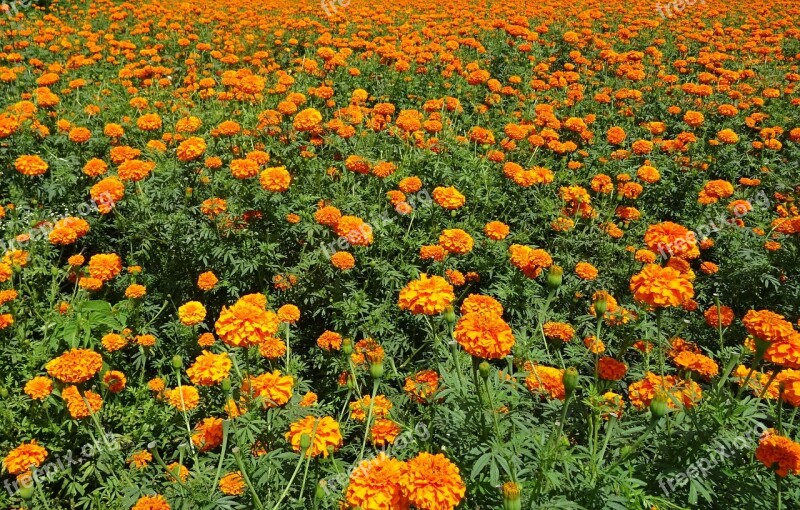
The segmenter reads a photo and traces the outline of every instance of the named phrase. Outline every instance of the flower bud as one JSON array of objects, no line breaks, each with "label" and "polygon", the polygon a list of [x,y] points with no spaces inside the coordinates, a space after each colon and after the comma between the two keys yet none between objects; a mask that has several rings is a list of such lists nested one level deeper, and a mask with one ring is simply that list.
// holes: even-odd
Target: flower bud
[{"label": "flower bud", "polygon": [[3,387],[1,388],[0,389],[0,398],[7,398],[9,393],[7,388]]},{"label": "flower bud", "polygon": [[350,356],[353,352],[353,347],[352,340],[349,338],[344,338],[342,344],[342,351],[345,355]]},{"label": "flower bud", "polygon": [[318,501],[324,498],[326,490],[326,481],[324,480],[320,480],[317,484],[316,486],[314,498],[315,501]]},{"label": "flower bud", "polygon": [[379,362],[375,361],[370,364],[370,373],[373,379],[381,379],[384,374],[384,366],[382,361]]},{"label": "flower bud", "polygon": [[228,392],[231,390],[232,384],[230,378],[225,378],[222,382],[222,387],[223,391]]},{"label": "flower bud", "polygon": [[33,498],[34,494],[34,490],[33,483],[29,485],[24,485],[19,489],[19,493],[20,497],[24,500],[29,500]]},{"label": "flower bud", "polygon": [[348,374],[347,377],[347,386],[349,390],[354,390],[356,389],[356,385],[355,376],[352,374]]},{"label": "flower bud", "polygon": [[172,359],[172,364],[173,368],[178,369],[180,369],[183,365],[183,361],[181,356],[179,355],[174,355]]},{"label": "flower bud", "polygon": [[478,368],[479,369],[479,373],[481,377],[484,381],[488,380],[490,373],[490,366],[488,362],[484,361],[482,362],[481,362]]},{"label": "flower bud", "polygon": [[667,396],[663,393],[658,393],[651,401],[649,408],[651,412],[653,419],[658,419],[662,417],[667,414],[668,410],[668,405]]},{"label": "flower bud", "polygon": [[309,434],[305,433],[304,432],[301,436],[300,441],[300,445],[301,451],[305,452],[311,445],[311,438]]},{"label": "flower bud", "polygon": [[512,481],[510,481],[503,484],[502,488],[503,494],[503,510],[521,510],[521,491],[519,485]]},{"label": "flower bud", "polygon": [[565,393],[567,397],[570,397],[578,386],[579,376],[577,371],[574,367],[570,367],[565,370],[562,379],[565,389]]},{"label": "flower bud", "polygon": [[602,317],[606,313],[607,309],[607,301],[604,295],[600,295],[594,303],[594,308],[595,312],[598,317]]},{"label": "flower bud", "polygon": [[453,308],[454,307],[450,306],[445,311],[443,315],[445,320],[448,324],[452,325],[455,323],[456,319],[455,313]]},{"label": "flower bud", "polygon": [[547,286],[552,290],[559,288],[562,284],[563,280],[563,268],[554,264],[550,268],[547,274],[546,281]]}]

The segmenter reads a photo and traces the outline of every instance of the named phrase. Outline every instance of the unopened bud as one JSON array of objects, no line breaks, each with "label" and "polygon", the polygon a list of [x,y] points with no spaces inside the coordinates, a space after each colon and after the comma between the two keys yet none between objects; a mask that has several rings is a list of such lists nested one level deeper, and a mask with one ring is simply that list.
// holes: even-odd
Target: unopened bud
[{"label": "unopened bud", "polygon": [[173,368],[178,369],[180,369],[183,365],[183,361],[181,356],[179,355],[174,355],[172,359],[172,364]]},{"label": "unopened bud", "polygon": [[301,451],[304,451],[308,449],[311,445],[311,438],[308,433],[303,433],[301,436],[300,441],[300,445]]},{"label": "unopened bud", "polygon": [[568,397],[572,395],[578,386],[579,376],[577,371],[574,367],[570,367],[565,370],[562,379],[564,385],[565,391],[566,396]]},{"label": "unopened bud", "polygon": [[452,306],[449,306],[445,311],[443,315],[445,320],[448,324],[452,325],[455,323],[456,319],[455,312]]},{"label": "unopened bud", "polygon": [[223,391],[228,392],[231,390],[232,384],[230,378],[225,378],[222,382],[222,387]]},{"label": "unopened bud", "polygon": [[608,307],[606,298],[604,295],[600,295],[594,303],[594,308],[595,312],[598,317],[602,317],[606,312]]},{"label": "unopened bud", "polygon": [[503,510],[521,510],[521,493],[520,486],[512,481],[510,481],[503,484],[502,488],[503,494]]},{"label": "unopened bud", "polygon": [[349,338],[345,338],[342,343],[342,352],[346,355],[351,355],[353,351],[353,347],[352,340]]},{"label": "unopened bud", "polygon": [[478,368],[479,368],[479,372],[481,377],[484,381],[488,380],[490,373],[490,366],[488,362],[484,361],[482,362],[481,362]]},{"label": "unopened bud", "polygon": [[668,410],[668,403],[666,395],[662,393],[658,393],[651,401],[649,408],[654,419],[658,419],[662,417],[667,414]]},{"label": "unopened bud", "polygon": [[562,285],[563,279],[563,268],[554,264],[550,268],[547,274],[546,283],[549,288],[553,290],[557,289]]}]

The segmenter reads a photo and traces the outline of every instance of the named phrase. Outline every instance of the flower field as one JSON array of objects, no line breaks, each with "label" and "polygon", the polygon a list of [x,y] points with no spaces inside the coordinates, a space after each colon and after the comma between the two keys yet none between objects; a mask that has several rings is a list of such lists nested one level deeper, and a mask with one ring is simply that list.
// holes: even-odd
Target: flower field
[{"label": "flower field", "polygon": [[0,410],[1,508],[142,510],[761,509],[800,509],[800,82],[800,4],[793,0],[601,1],[244,0],[118,1],[15,0],[0,9]]}]

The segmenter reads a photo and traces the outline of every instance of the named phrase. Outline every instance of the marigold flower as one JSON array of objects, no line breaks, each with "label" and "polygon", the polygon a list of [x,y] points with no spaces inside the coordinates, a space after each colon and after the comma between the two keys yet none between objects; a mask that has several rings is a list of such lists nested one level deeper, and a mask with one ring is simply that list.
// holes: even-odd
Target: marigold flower
[{"label": "marigold flower", "polygon": [[44,400],[52,393],[53,387],[53,383],[51,379],[41,376],[37,376],[27,382],[24,387],[24,393],[34,400]]},{"label": "marigold flower", "polygon": [[223,419],[211,417],[212,418],[206,418],[196,425],[194,433],[191,436],[191,442],[202,452],[210,451],[221,445],[223,438]]},{"label": "marigold flower", "polygon": [[246,296],[238,300],[232,307],[223,307],[218,319],[215,324],[216,333],[225,344],[234,347],[247,347],[259,344],[267,338],[275,335],[279,328],[280,322],[276,314],[265,309],[266,299],[263,300],[263,304]]},{"label": "marigold flower", "polygon": [[627,372],[628,368],[626,364],[608,356],[599,358],[597,365],[598,373],[600,379],[612,381],[617,381],[622,379]]},{"label": "marigold flower", "polygon": [[101,397],[97,394],[91,391],[87,390],[82,395],[76,386],[68,386],[62,390],[61,395],[62,399],[66,402],[68,411],[73,419],[84,419],[100,411],[103,403]]},{"label": "marigold flower", "polygon": [[364,510],[408,510],[409,505],[400,485],[400,478],[407,468],[404,462],[388,457],[383,452],[375,458],[361,461],[351,473],[345,496],[348,508],[360,508]]},{"label": "marigold flower", "polygon": [[541,274],[542,269],[549,268],[554,262],[548,253],[540,249],[534,249],[524,245],[512,244],[509,248],[510,259],[512,264],[523,272],[529,278],[534,278]]},{"label": "marigold flower", "polygon": [[456,188],[451,186],[452,187],[436,187],[433,191],[432,195],[435,202],[444,209],[451,210],[455,210],[460,208],[464,205],[466,200],[463,194],[460,193]]},{"label": "marigold flower", "polygon": [[529,374],[525,380],[525,385],[532,393],[539,394],[545,394],[554,399],[564,400],[566,394],[563,380],[564,370],[542,365],[527,362],[524,367]]},{"label": "marigold flower", "polygon": [[300,309],[296,306],[292,304],[286,304],[277,309],[277,315],[279,320],[284,323],[294,324],[299,320],[300,316]]},{"label": "marigold flower", "polygon": [[227,378],[232,367],[232,362],[226,352],[218,354],[214,354],[208,351],[204,350],[196,359],[192,366],[189,367],[186,372],[192,383],[199,386],[211,386],[221,382]]},{"label": "marigold flower", "polygon": [[104,384],[108,387],[109,391],[113,393],[118,393],[122,391],[126,387],[127,379],[124,373],[120,371],[114,370],[110,370],[104,374],[103,379]]},{"label": "marigold flower", "polygon": [[421,510],[451,510],[458,506],[465,494],[466,488],[460,475],[458,467],[442,454],[432,455],[426,452],[422,452],[407,462],[407,468],[401,476],[399,481],[404,495],[413,506]]},{"label": "marigold flower", "polygon": [[331,257],[331,262],[333,266],[342,271],[346,271],[353,268],[355,265],[355,259],[351,253],[344,251],[336,251]]},{"label": "marigold flower", "polygon": [[160,495],[156,495],[152,496],[143,496],[137,500],[136,504],[130,510],[171,510],[171,508],[164,496]]},{"label": "marigold flower", "polygon": [[254,398],[259,398],[263,399],[263,406],[266,408],[278,407],[287,403],[293,394],[294,379],[289,375],[282,375],[278,369],[271,372],[267,372],[258,376],[249,376],[245,378],[242,384],[242,393],[250,395]]},{"label": "marigold flower", "polygon": [[755,455],[757,459],[763,463],[768,469],[773,470],[781,477],[786,477],[789,473],[797,475],[800,474],[800,445],[788,438],[777,434],[772,428],[763,434],[756,449]]},{"label": "marigold flower", "polygon": [[178,388],[171,389],[164,392],[164,395],[169,405],[181,411],[188,411],[196,408],[199,403],[199,391],[193,386],[189,386],[183,385]]},{"label": "marigold flower", "polygon": [[182,324],[186,326],[193,326],[202,322],[206,316],[206,310],[202,303],[195,301],[189,301],[178,308],[178,315]]},{"label": "marigold flower", "polygon": [[276,167],[268,168],[261,172],[259,181],[262,188],[268,191],[275,192],[284,192],[289,189],[289,186],[291,182],[291,176],[284,166]]},{"label": "marigold flower", "polygon": [[285,438],[290,442],[294,451],[299,452],[301,448],[300,444],[302,435],[307,435],[310,440],[310,445],[304,452],[306,456],[315,457],[321,455],[326,458],[329,454],[329,449],[336,450],[342,445],[343,439],[340,430],[339,423],[329,416],[318,418],[310,415],[291,424],[289,431],[285,434]]},{"label": "marigold flower", "polygon": [[219,281],[215,274],[210,271],[206,271],[198,276],[197,284],[198,288],[204,291],[208,291],[213,289]]},{"label": "marigold flower", "polygon": [[42,175],[47,172],[49,165],[42,159],[38,156],[34,155],[24,155],[17,158],[14,163],[15,169],[20,173],[27,176],[37,176]]},{"label": "marigold flower", "polygon": [[515,341],[511,328],[500,316],[490,313],[471,312],[464,315],[456,323],[453,335],[456,340],[467,353],[474,357],[486,359],[497,359],[505,357],[510,353]]},{"label": "marigold flower", "polygon": [[642,380],[630,384],[628,388],[630,401],[633,406],[641,410],[647,408],[654,397],[659,393],[667,394],[667,407],[676,408],[679,404],[689,408],[702,398],[702,391],[699,385],[693,381],[685,381],[671,375],[663,376],[648,372]]},{"label": "marigold flower", "polygon": [[55,358],[47,363],[45,367],[49,375],[63,382],[76,384],[84,382],[93,377],[102,367],[103,361],[101,355],[90,349],[72,349]]},{"label": "marigold flower", "polygon": [[449,307],[455,298],[453,291],[453,287],[443,278],[439,276],[433,276],[429,278],[426,274],[422,273],[419,279],[409,282],[400,292],[398,300],[398,305],[401,310],[408,310],[413,314],[435,315],[443,312]]},{"label": "marigold flower", "polygon": [[47,449],[39,445],[35,439],[27,443],[23,443],[12,450],[9,453],[3,460],[3,466],[10,475],[18,475],[29,471],[31,467],[36,468],[40,467],[48,455]]},{"label": "marigold flower", "polygon": [[474,242],[471,236],[462,229],[444,229],[439,238],[439,246],[448,252],[454,254],[464,254],[468,253],[472,250]]},{"label": "marigold flower", "polygon": [[243,495],[246,489],[246,484],[241,472],[237,471],[225,475],[220,479],[219,484],[220,491],[224,494],[231,496]]},{"label": "marigold flower", "polygon": [[650,264],[644,267],[642,271],[631,278],[630,287],[636,300],[654,307],[680,306],[694,296],[693,284],[676,270],[669,267],[664,267],[654,264]]}]

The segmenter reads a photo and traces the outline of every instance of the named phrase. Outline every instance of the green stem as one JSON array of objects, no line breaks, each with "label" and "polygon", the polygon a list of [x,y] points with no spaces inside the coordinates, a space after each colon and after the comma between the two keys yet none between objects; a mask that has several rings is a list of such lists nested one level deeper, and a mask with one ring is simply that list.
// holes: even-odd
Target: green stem
[{"label": "green stem", "polygon": [[373,382],[373,388],[370,403],[366,420],[365,425],[365,431],[358,459],[359,463],[363,458],[367,438],[370,434],[371,420],[374,407],[374,404],[378,388],[378,381],[376,378]]},{"label": "green stem", "polygon": [[[240,452],[238,448],[234,448],[232,451],[243,478],[251,493],[255,505],[257,509],[261,510],[265,509],[255,489],[248,476],[243,463]],[[284,495],[288,490],[294,477],[294,474],[284,491]],[[302,452],[301,454],[301,461],[302,459]],[[297,469],[295,473],[296,476]]]}]

